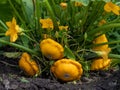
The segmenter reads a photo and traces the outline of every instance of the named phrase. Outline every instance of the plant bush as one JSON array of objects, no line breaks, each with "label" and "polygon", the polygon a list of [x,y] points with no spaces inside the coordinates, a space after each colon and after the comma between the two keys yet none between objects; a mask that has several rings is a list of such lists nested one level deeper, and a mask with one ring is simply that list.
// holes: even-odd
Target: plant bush
[{"label": "plant bush", "polygon": [[[29,54],[33,60],[37,61],[38,64],[41,68],[41,74],[46,71],[51,72],[50,67],[58,60],[62,58],[66,58],[70,59],[75,60],[81,64],[83,69],[83,74],[87,75],[89,70],[91,70],[92,61],[101,59],[103,61],[95,63],[102,65],[103,63],[102,62],[106,63],[106,59],[110,59],[111,63],[114,63],[116,66],[119,62],[120,57],[119,53],[120,53],[119,47],[120,39],[119,41],[120,34],[119,36],[120,18],[120,2],[118,1],[112,0],[114,1],[106,0],[5,0],[3,1],[1,0],[0,5],[4,6],[0,9],[0,47],[6,46],[7,47],[8,45],[13,47],[17,49],[15,53],[19,53],[18,57],[22,55],[21,54],[25,52]],[[60,58],[56,58],[56,60],[51,60],[59,54],[59,52],[65,54]],[[3,51],[2,55],[3,54],[9,57],[9,55],[12,54],[14,59],[14,52],[9,52],[11,54],[6,54],[9,53],[4,51]],[[41,47],[40,44],[43,40],[47,40],[48,38],[51,39],[51,43],[49,40],[45,42],[44,42]],[[104,66],[100,68],[108,68],[103,65]],[[65,50],[60,51],[61,48]],[[99,68],[96,69],[99,70]],[[45,48],[40,48],[43,47]]]}]

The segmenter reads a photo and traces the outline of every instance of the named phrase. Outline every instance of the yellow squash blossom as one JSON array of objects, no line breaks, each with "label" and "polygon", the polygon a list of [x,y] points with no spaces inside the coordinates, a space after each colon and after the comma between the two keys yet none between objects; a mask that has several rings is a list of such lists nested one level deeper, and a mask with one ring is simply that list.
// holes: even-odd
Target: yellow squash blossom
[{"label": "yellow squash blossom", "polygon": [[99,22],[99,26],[100,26],[106,23],[107,22],[103,19]]},{"label": "yellow squash blossom", "polygon": [[66,30],[67,31],[68,30],[68,26],[59,26],[59,30]]},{"label": "yellow squash blossom", "polygon": [[59,79],[65,82],[76,80],[79,80],[83,73],[82,65],[78,62],[74,60],[68,59],[64,59],[66,58],[59,60],[54,63],[51,67],[51,71],[57,79]]},{"label": "yellow squash blossom", "polygon": [[42,54],[47,57],[47,58],[56,60],[57,59],[61,59],[64,55],[64,48],[61,46],[63,45],[61,45],[57,42],[49,38],[48,38],[46,39],[45,39],[40,42],[40,46]]},{"label": "yellow squash blossom", "polygon": [[[92,48],[94,51],[98,51],[98,54],[100,50],[102,52],[100,53],[104,59],[108,58],[108,53],[109,53],[111,49],[109,48],[108,44],[103,45],[97,46],[96,46]],[[105,34],[102,35],[96,38],[93,42],[93,44],[98,44],[107,43],[108,41]]]},{"label": "yellow squash blossom", "polygon": [[47,34],[43,34],[43,38],[46,39],[50,37],[51,36]]},{"label": "yellow squash blossom", "polygon": [[112,12],[117,15],[120,15],[120,7],[115,4],[114,4],[111,2],[107,2],[104,7],[104,10],[107,12]]},{"label": "yellow squash blossom", "polygon": [[19,61],[19,67],[23,70],[24,70],[25,73],[29,76],[33,76],[40,73],[39,67],[38,67],[37,63],[33,60],[31,58],[29,54],[25,52],[26,53],[23,53]]},{"label": "yellow squash blossom", "polygon": [[[107,43],[108,41],[105,34],[102,35],[96,38],[95,39],[93,42],[93,44],[98,44]],[[104,45],[96,46],[92,49],[95,50],[103,50],[107,48],[108,48],[108,44],[106,44]]]},{"label": "yellow squash blossom", "polygon": [[[40,19],[40,23],[42,24],[42,28],[45,29],[53,29],[54,27],[52,19],[48,18],[46,19]],[[68,30],[68,26],[59,26],[59,29],[60,30],[66,30],[67,31]],[[58,22],[57,21],[58,25],[61,23]]]},{"label": "yellow squash blossom", "polygon": [[48,18],[46,19],[40,19],[40,23],[42,24],[42,28],[45,29],[53,29],[54,27],[52,20],[53,19]]},{"label": "yellow squash blossom", "polygon": [[7,22],[6,21],[6,25],[7,25],[9,29],[7,30],[5,34],[6,36],[10,36],[10,42],[15,42],[17,40],[18,36],[19,32],[20,34],[20,29],[16,22],[16,20],[13,16],[12,23],[11,21]]},{"label": "yellow squash blossom", "polygon": [[63,9],[66,9],[67,7],[67,3],[63,2],[61,2],[60,5]]},{"label": "yellow squash blossom", "polygon": [[82,6],[82,3],[80,2],[75,2],[75,6],[77,7],[78,6]]},{"label": "yellow squash blossom", "polygon": [[111,62],[111,60],[109,59],[104,59],[101,58],[94,60],[91,65],[91,70],[103,70],[109,67]]}]

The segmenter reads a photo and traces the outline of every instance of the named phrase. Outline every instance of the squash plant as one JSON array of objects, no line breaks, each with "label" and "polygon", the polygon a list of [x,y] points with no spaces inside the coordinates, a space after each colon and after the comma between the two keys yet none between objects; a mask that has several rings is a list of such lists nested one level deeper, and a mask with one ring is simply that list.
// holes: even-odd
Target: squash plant
[{"label": "squash plant", "polygon": [[[51,71],[55,77],[64,81],[71,81],[80,79],[83,74],[87,75],[89,70],[97,70],[105,68],[109,68],[110,64],[115,61],[119,62],[120,56],[119,54],[113,52],[112,49],[113,45],[120,43],[120,40],[111,40],[109,36],[112,30],[117,30],[120,26],[120,8],[119,1],[103,0],[47,0],[5,0],[0,3],[4,7],[8,6],[4,10],[0,11],[0,30],[1,28],[0,35],[0,45],[1,47],[9,45],[19,50],[19,54],[18,57],[21,57],[19,67],[26,73],[31,76],[33,76],[37,74],[40,75],[44,72],[48,72],[52,78]],[[24,53],[27,53],[30,59],[36,61],[29,61],[29,59],[22,61],[22,56],[23,58]],[[7,52],[3,51],[3,55],[9,56],[5,53],[10,53],[12,54],[16,52]],[[75,70],[75,73],[71,70],[72,66]],[[3,13],[7,14],[5,19]],[[31,63],[36,63],[35,65],[31,66]],[[55,68],[56,66],[58,71],[56,72]],[[70,65],[70,68],[66,68],[66,67]],[[68,72],[66,76],[64,72]],[[8,15],[7,11],[11,12]],[[60,70],[61,74],[57,72]],[[23,65],[21,62],[25,62]],[[70,70],[72,73],[69,74]],[[24,66],[25,63],[27,67]],[[64,74],[65,76],[67,78],[64,78]],[[30,71],[27,69],[31,69]],[[34,73],[31,72],[34,71]],[[40,72],[40,74],[37,73]],[[14,54],[13,57],[14,59]],[[60,64],[55,64],[58,63]]]}]

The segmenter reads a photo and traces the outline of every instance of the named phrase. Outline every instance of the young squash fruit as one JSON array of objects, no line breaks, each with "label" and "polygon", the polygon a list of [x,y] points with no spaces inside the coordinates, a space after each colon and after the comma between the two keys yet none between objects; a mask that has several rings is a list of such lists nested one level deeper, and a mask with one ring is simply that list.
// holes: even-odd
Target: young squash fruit
[{"label": "young squash fruit", "polygon": [[46,38],[48,39],[43,39],[45,40],[41,41],[40,46],[42,54],[49,59],[53,59],[54,60],[63,58],[64,54],[64,48],[61,46],[63,45],[61,45],[57,42],[49,38]]},{"label": "young squash fruit", "polygon": [[100,58],[95,60],[94,60],[91,65],[91,70],[103,70],[109,67],[111,62],[111,60],[109,59],[103,60],[105,59]]},{"label": "young squash fruit", "polygon": [[29,76],[33,76],[40,73],[39,67],[38,67],[37,63],[33,60],[31,58],[29,54],[25,52],[26,53],[23,53],[19,61],[19,67]]},{"label": "young squash fruit", "polygon": [[51,71],[57,79],[61,80],[65,82],[76,80],[80,79],[81,76],[83,72],[82,65],[78,62],[74,60],[68,59],[63,59],[56,61],[51,67]]}]

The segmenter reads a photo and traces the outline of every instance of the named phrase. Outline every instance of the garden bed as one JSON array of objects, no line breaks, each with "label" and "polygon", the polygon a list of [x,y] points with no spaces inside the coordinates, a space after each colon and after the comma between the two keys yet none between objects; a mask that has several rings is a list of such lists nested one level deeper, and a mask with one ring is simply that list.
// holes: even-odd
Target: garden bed
[{"label": "garden bed", "polygon": [[51,0],[53,1],[47,0],[4,0],[0,2],[1,7],[0,12],[0,74],[0,90],[120,90],[120,56],[120,29],[120,2],[117,0],[109,1],[111,0]]},{"label": "garden bed", "polygon": [[21,71],[17,65],[19,59],[8,59],[8,58],[4,56],[0,56],[0,67],[1,65],[0,72],[0,90],[119,90],[120,88],[120,71],[118,70],[100,71],[89,72],[90,74],[90,76],[88,77],[82,76],[81,80],[80,80],[75,83],[76,82],[64,83],[58,82],[57,80],[53,79],[46,75],[46,77],[42,77],[45,75],[41,75],[37,77],[29,77],[25,76],[23,72]]}]

